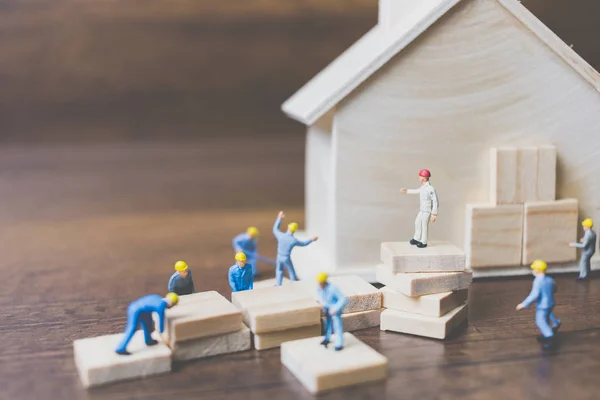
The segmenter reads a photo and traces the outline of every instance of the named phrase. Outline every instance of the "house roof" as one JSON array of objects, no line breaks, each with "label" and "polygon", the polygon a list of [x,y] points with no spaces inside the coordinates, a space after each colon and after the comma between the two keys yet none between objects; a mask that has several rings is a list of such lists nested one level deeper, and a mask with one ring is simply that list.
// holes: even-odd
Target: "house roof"
[{"label": "house roof", "polygon": [[[340,102],[393,57],[400,52],[458,3],[466,0],[439,0],[435,2],[423,2],[409,13],[392,28],[388,29],[377,26],[372,29],[305,85],[282,105],[282,110],[290,117],[307,125],[311,125]],[[537,18],[516,0],[493,0],[500,4],[513,15],[534,34],[595,88],[600,92],[600,74]]]}]

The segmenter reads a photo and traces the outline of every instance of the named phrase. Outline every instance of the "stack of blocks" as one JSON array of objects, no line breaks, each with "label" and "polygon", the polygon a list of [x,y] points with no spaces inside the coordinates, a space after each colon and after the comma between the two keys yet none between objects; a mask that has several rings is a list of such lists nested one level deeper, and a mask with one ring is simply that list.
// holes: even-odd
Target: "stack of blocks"
[{"label": "stack of blocks", "polygon": [[578,200],[574,199],[556,200],[556,170],[557,158],[555,146],[544,146],[519,148],[513,147],[495,148],[491,149],[490,204],[467,204],[467,228],[465,244],[468,268],[476,269],[530,265],[535,259],[542,259],[549,263],[560,263],[576,261],[576,249],[569,247],[568,243],[577,239]]},{"label": "stack of blocks", "polygon": [[383,296],[383,306],[385,310],[381,313],[380,329],[440,339],[444,339],[467,319],[467,303],[468,289],[472,281],[472,273],[466,270],[464,252],[448,242],[430,242],[427,248],[418,248],[406,242],[394,242],[381,244],[381,259],[384,264],[377,266],[376,279],[386,286],[380,289]]}]

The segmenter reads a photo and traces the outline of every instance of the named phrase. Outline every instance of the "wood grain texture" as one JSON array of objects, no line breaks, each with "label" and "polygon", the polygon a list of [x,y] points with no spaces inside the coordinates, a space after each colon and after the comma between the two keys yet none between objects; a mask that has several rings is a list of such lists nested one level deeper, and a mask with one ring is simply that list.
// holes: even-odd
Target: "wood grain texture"
[{"label": "wood grain texture", "polygon": [[253,338],[254,348],[257,350],[265,350],[279,347],[283,342],[291,341],[313,337],[321,335],[321,325],[319,320],[319,323],[315,325],[302,326],[288,329],[263,333],[253,334]]},{"label": "wood grain texture", "polygon": [[393,271],[397,273],[432,272],[448,272],[463,271],[465,268],[465,253],[460,249],[451,243],[436,241],[430,242],[426,248],[419,248],[410,244],[407,240],[402,242],[385,242],[381,244],[381,261],[385,264],[392,267]]},{"label": "wood grain texture", "polygon": [[[353,332],[355,331],[379,326],[380,322],[380,316],[383,309],[363,311],[342,314],[343,327],[344,332]],[[322,326],[325,330],[326,322],[326,317],[322,317]],[[335,333],[335,329],[333,327],[333,333]]]},{"label": "wood grain texture", "polygon": [[507,204],[514,204],[519,202],[517,196],[518,172],[518,150],[514,147],[503,147],[501,148],[492,148],[490,151],[490,199],[491,203],[496,205]]},{"label": "wood grain texture", "polygon": [[411,273],[394,273],[390,266],[384,265],[378,265],[376,269],[376,277],[378,282],[404,294],[411,297],[420,296],[451,291],[467,289],[471,283],[472,279],[472,272],[468,271],[460,272]]},{"label": "wood grain texture", "polygon": [[444,339],[448,336],[467,319],[468,313],[467,305],[465,304],[457,307],[441,317],[435,317],[427,316],[401,311],[386,309],[381,315],[380,329],[382,330],[440,339]]},{"label": "wood grain texture", "polygon": [[184,361],[198,359],[243,351],[250,350],[252,346],[251,333],[250,329],[243,324],[241,324],[240,330],[233,332],[198,339],[194,339],[182,342],[177,342],[172,349],[174,361]]},{"label": "wood grain texture", "polygon": [[383,296],[383,308],[434,317],[441,317],[451,310],[465,303],[468,297],[468,289],[451,292],[440,293],[415,297],[411,297],[406,295],[387,286],[383,286],[380,290]]}]

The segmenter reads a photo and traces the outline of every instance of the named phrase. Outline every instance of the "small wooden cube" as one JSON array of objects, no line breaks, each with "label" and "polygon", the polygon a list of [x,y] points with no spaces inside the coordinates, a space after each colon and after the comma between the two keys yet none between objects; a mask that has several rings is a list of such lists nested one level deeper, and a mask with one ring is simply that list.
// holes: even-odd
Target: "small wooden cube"
[{"label": "small wooden cube", "polygon": [[410,244],[408,241],[402,242],[385,242],[381,244],[381,259],[384,264],[392,267],[394,272],[401,272],[405,273],[414,272],[456,272],[465,270],[465,253],[457,247],[449,242],[430,242],[426,248],[419,248]]},{"label": "small wooden cube", "polygon": [[557,155],[557,150],[555,146],[551,145],[538,146],[537,188],[537,201],[552,201],[556,200],[556,177]]},{"label": "small wooden cube", "polygon": [[472,272],[468,271],[462,272],[432,273],[394,273],[391,267],[384,265],[379,265],[376,269],[376,277],[377,281],[393,289],[411,297],[467,289],[472,281]]},{"label": "small wooden cube", "polygon": [[510,266],[521,266],[522,251],[523,221],[523,205],[519,204],[512,205],[468,204],[466,211],[466,238],[465,242],[466,264],[470,269]]},{"label": "small wooden cube", "polygon": [[206,337],[232,332],[238,331],[243,319],[242,312],[216,291],[207,291],[184,296],[180,296],[179,304],[172,308],[166,311],[167,336],[170,347],[174,348],[177,342]]},{"label": "small wooden cube", "polygon": [[538,258],[549,263],[572,262],[576,260],[576,249],[568,246],[569,242],[577,241],[578,215],[578,201],[574,199],[565,199],[563,200],[525,203],[524,216],[523,248],[522,263],[528,265]]},{"label": "small wooden cube", "polygon": [[[371,310],[342,314],[343,327],[345,332],[351,332],[355,331],[369,328],[379,326],[380,322],[380,316],[384,308],[381,308],[377,310]],[[322,323],[324,329],[326,322],[326,317],[322,317]],[[335,333],[335,330],[332,331]]]},{"label": "small wooden cube", "polygon": [[309,392],[315,394],[328,390],[386,379],[388,359],[359,340],[353,335],[346,332],[344,336],[344,348],[340,351],[334,351],[334,346],[330,345],[327,349],[320,345],[322,338],[318,337],[286,342],[281,345],[281,361]]},{"label": "small wooden cube", "polygon": [[517,203],[523,203],[529,201],[537,201],[538,175],[538,147],[530,146],[526,147],[518,148],[518,168]]},{"label": "small wooden cube", "polygon": [[515,147],[504,147],[502,148],[492,148],[490,152],[490,194],[491,202],[495,205],[520,203],[517,192],[518,180],[518,149]]},{"label": "small wooden cube", "polygon": [[255,350],[264,350],[279,347],[284,342],[301,339],[313,337],[321,335],[321,325],[319,321],[319,324],[315,325],[299,327],[273,332],[258,334],[253,335]]},{"label": "small wooden cube", "polygon": [[398,332],[439,339],[444,339],[456,328],[466,320],[468,315],[467,304],[458,307],[441,317],[433,317],[410,313],[402,311],[387,309],[381,314],[380,330]]},{"label": "small wooden cube", "polygon": [[453,309],[465,303],[468,297],[468,289],[451,292],[447,292],[421,296],[417,297],[409,297],[402,293],[385,286],[380,289],[383,296],[383,305],[385,308],[428,316],[435,317],[441,317]]},{"label": "small wooden cube", "polygon": [[251,330],[242,323],[237,331],[216,336],[207,337],[180,342],[176,343],[173,349],[173,359],[177,361],[183,361],[204,358],[219,355],[250,350],[252,346],[251,335]]},{"label": "small wooden cube", "polygon": [[84,387],[98,386],[119,381],[145,377],[171,371],[171,351],[163,342],[153,346],[147,346],[144,341],[143,331],[137,331],[128,346],[128,351],[132,354],[127,356],[115,354],[115,350],[123,337],[123,333],[75,340],[73,344],[75,363],[79,376]]}]

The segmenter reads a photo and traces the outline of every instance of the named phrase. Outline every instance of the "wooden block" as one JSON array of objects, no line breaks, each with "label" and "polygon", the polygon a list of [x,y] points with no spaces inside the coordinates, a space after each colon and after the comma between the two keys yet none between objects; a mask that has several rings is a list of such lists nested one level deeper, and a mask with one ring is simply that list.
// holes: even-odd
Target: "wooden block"
[{"label": "wooden block", "polygon": [[381,316],[380,328],[381,330],[398,332],[439,339],[444,339],[458,326],[467,319],[468,313],[467,304],[458,307],[441,317],[433,317],[388,309],[384,310]]},{"label": "wooden block", "polygon": [[556,177],[557,155],[556,147],[552,145],[538,146],[537,187],[537,192],[536,201],[552,201],[556,200]]},{"label": "wooden block", "polygon": [[393,273],[390,266],[380,265],[376,269],[376,277],[377,281],[410,297],[467,289],[472,281],[472,272],[468,271],[462,272],[432,273]]},{"label": "wooden block", "polygon": [[408,241],[401,242],[385,242],[381,244],[381,261],[387,265],[392,266],[394,272],[452,272],[465,270],[465,253],[457,247],[449,242],[430,242],[426,248],[419,248],[410,244]]},{"label": "wooden block", "polygon": [[[343,327],[345,332],[351,332],[355,331],[369,328],[379,326],[380,322],[380,316],[383,309],[382,307],[381,309],[356,312],[352,313],[342,314]],[[324,329],[326,321],[325,323],[326,318],[322,316],[322,323]]]},{"label": "wooden block", "polygon": [[467,267],[472,269],[493,267],[514,266],[521,265],[522,249],[523,215],[523,205],[518,204],[514,205],[468,204],[466,210],[466,237],[465,241],[466,263]]},{"label": "wooden block", "polygon": [[[341,276],[333,276],[329,278],[330,282],[338,287],[348,300],[344,308],[343,313],[352,313],[360,311],[375,310],[381,308],[381,295],[377,288],[358,275],[343,275]],[[318,300],[318,285],[316,282],[300,281],[312,294],[315,300]]]},{"label": "wooden block", "polygon": [[441,317],[453,309],[465,303],[468,297],[468,289],[451,292],[447,292],[421,296],[419,297],[411,297],[385,286],[380,289],[383,296],[383,305],[385,308],[428,316],[435,317]]},{"label": "wooden block", "polygon": [[517,162],[518,168],[518,181],[516,199],[516,203],[523,203],[527,201],[537,201],[538,175],[538,147],[524,147],[518,149],[518,158]]},{"label": "wooden block", "polygon": [[253,334],[254,342],[254,346],[256,350],[263,350],[278,347],[284,342],[307,338],[318,336],[320,337],[321,333],[321,326],[320,321],[317,325],[305,326],[273,332],[258,334]]},{"label": "wooden block", "polygon": [[242,311],[246,325],[250,327],[251,331],[257,334],[280,331],[293,328],[320,324],[321,307],[306,287],[306,283],[294,282],[287,285],[232,293],[232,301]]},{"label": "wooden block", "polygon": [[490,166],[490,197],[491,201],[494,205],[518,203],[517,192],[518,172],[518,152],[516,147],[505,147],[503,148],[492,148],[490,152],[491,165]]},{"label": "wooden block", "polygon": [[176,343],[173,349],[173,359],[177,361],[184,361],[209,357],[213,356],[250,350],[252,346],[251,333],[250,329],[241,323],[239,331],[228,333],[221,335],[208,337],[181,342]]},{"label": "wooden block", "polygon": [[536,259],[541,259],[549,263],[562,262],[571,262],[576,260],[576,249],[568,246],[569,242],[577,241],[578,215],[578,202],[575,198],[555,201],[525,203],[524,214],[523,253],[522,264],[529,265]]},{"label": "wooden block", "polygon": [[166,311],[167,336],[170,347],[174,349],[176,342],[207,337],[232,332],[238,331],[243,318],[240,310],[233,305],[224,297],[215,291],[208,291],[189,295],[181,296],[178,305]]},{"label": "wooden block", "polygon": [[[270,278],[272,279],[268,279],[259,281],[255,281],[253,285],[253,290],[266,288],[273,287],[276,285],[276,279],[274,278]],[[292,283],[289,279],[284,277],[282,281],[282,285],[286,285]]]},{"label": "wooden block", "polygon": [[119,381],[150,376],[171,371],[171,351],[163,342],[153,346],[145,346],[143,331],[137,331],[128,346],[128,351],[133,354],[127,356],[117,355],[115,349],[123,338],[123,334],[116,334],[76,340],[73,343],[75,363],[79,376],[84,387],[98,386]]},{"label": "wooden block", "polygon": [[353,335],[346,332],[344,336],[344,350],[335,352],[334,347],[330,345],[327,349],[320,345],[321,337],[286,342],[281,345],[281,361],[309,392],[314,394],[328,390],[386,379],[388,359],[359,340]]}]

